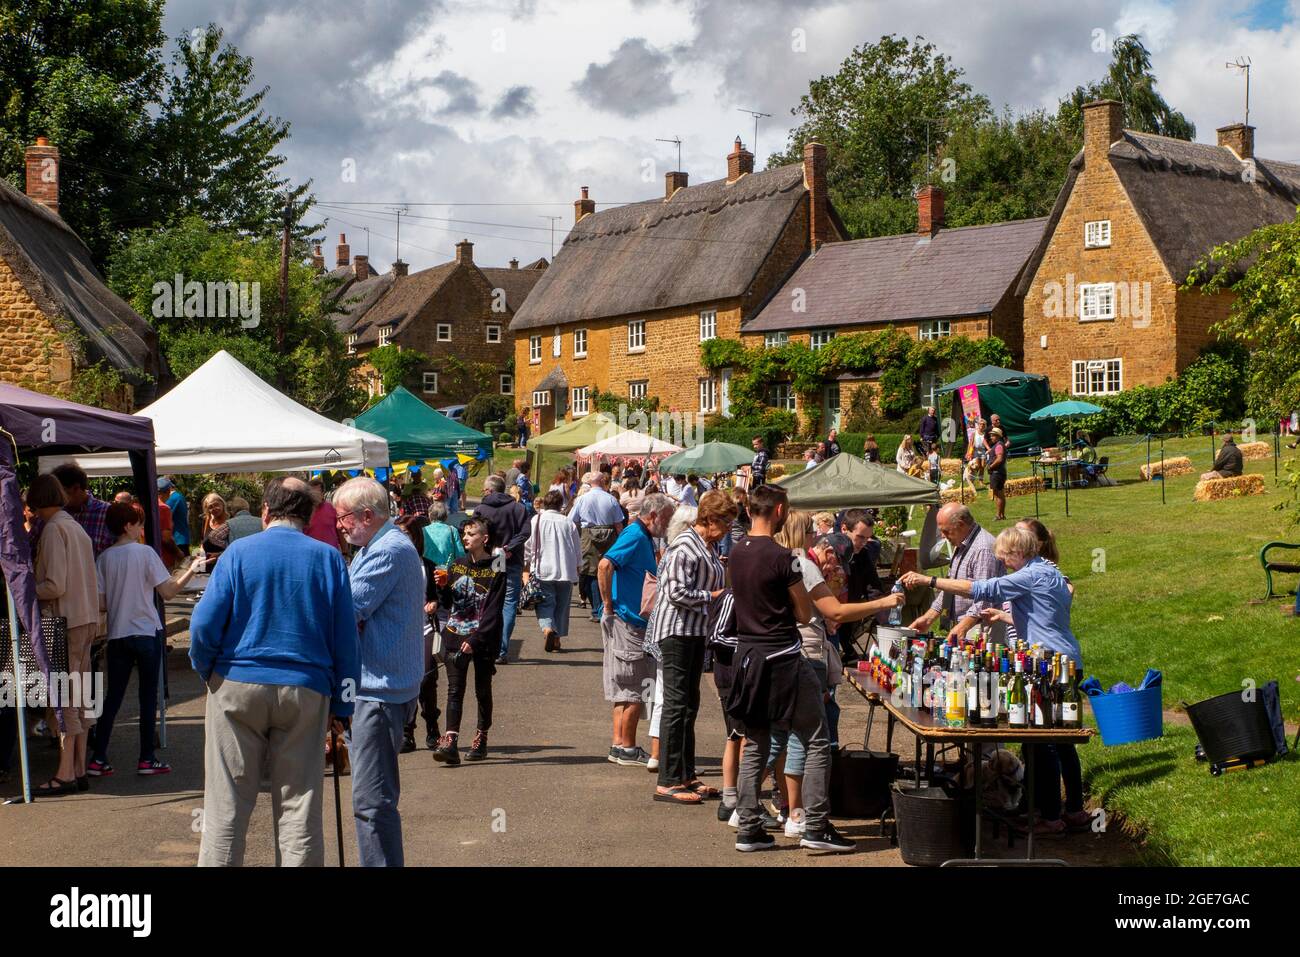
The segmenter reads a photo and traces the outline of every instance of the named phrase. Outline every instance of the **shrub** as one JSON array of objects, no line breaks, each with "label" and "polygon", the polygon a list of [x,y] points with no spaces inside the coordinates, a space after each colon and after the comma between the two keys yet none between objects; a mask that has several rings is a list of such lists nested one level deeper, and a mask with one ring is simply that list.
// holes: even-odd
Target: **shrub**
[{"label": "shrub", "polygon": [[514,401],[512,397],[494,393],[483,393],[473,397],[466,406],[462,421],[471,428],[485,432],[484,426],[490,422],[499,423],[503,429],[508,422],[513,423],[515,416]]},{"label": "shrub", "polygon": [[513,436],[508,432],[501,431],[498,435],[498,443],[501,445],[510,445],[513,443],[515,436]]}]

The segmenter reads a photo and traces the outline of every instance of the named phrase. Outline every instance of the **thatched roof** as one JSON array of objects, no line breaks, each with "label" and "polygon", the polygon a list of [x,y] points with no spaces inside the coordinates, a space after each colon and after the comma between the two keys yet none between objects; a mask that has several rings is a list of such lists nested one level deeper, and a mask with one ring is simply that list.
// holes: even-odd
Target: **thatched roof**
[{"label": "thatched roof", "polygon": [[[1240,239],[1261,226],[1294,220],[1300,200],[1300,165],[1255,157],[1253,182],[1242,173],[1248,166],[1226,147],[1181,140],[1124,129],[1122,138],[1110,146],[1110,161],[1168,271],[1176,282],[1182,283],[1196,263],[1218,245]],[[1075,156],[1041,241],[1017,289],[1020,294],[1026,293],[1083,165],[1083,151]]]},{"label": "thatched roof", "polygon": [[[980,226],[940,229],[932,238],[914,233],[828,244],[803,262],[760,312],[742,327],[745,332],[819,328],[982,315],[989,313],[1014,285],[1043,232],[1045,217]],[[805,312],[793,312],[788,290],[803,289]]]},{"label": "thatched roof", "polygon": [[394,273],[390,272],[359,281],[350,283],[335,295],[335,302],[333,308],[335,325],[339,332],[345,335],[356,331],[356,327],[362,322],[366,314],[392,287],[396,278]]},{"label": "thatched roof", "polygon": [[524,268],[479,267],[493,288],[502,288],[505,292],[508,315],[516,313],[531,293],[544,273],[546,266],[537,267],[536,265]]},{"label": "thatched roof", "polygon": [[731,184],[718,180],[677,190],[671,198],[651,200],[608,209],[584,217],[573,227],[557,255],[509,326],[512,332],[736,297],[745,293],[806,192],[802,165],[790,165],[743,176]]},{"label": "thatched roof", "polygon": [[73,352],[84,351],[84,359],[92,363],[104,359],[136,388],[136,398],[148,401],[165,371],[154,328],[105,285],[84,244],[62,219],[0,178],[0,256],[10,267],[38,307],[62,330],[79,333],[84,339],[84,350],[73,343]]}]

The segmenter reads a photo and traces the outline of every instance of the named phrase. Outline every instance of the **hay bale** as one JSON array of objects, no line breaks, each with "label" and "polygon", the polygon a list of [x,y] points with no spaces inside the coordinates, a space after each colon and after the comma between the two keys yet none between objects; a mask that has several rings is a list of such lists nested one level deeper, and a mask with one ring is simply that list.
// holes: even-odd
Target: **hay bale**
[{"label": "hay bale", "polygon": [[962,459],[956,458],[941,458],[940,463],[940,470],[942,475],[949,476],[957,476],[961,474],[963,467],[963,463]]},{"label": "hay bale", "polygon": [[765,476],[770,480],[780,478],[786,475],[786,467],[780,463],[770,463]]},{"label": "hay bale", "polygon": [[1044,489],[1044,484],[1042,476],[1029,476],[1007,480],[1004,486],[1004,496],[1011,497],[1033,494]]},{"label": "hay bale", "polygon": [[959,501],[963,504],[969,504],[975,500],[977,496],[975,489],[969,485],[962,485],[942,490],[941,495],[941,502],[945,504]]},{"label": "hay bale", "polygon": [[1271,459],[1273,455],[1273,450],[1271,444],[1263,441],[1258,441],[1254,442],[1244,443],[1238,446],[1244,460],[1252,460]]},{"label": "hay bale", "polygon": [[1180,457],[1166,458],[1163,462],[1157,461],[1151,462],[1150,466],[1144,465],[1139,470],[1141,478],[1150,481],[1154,475],[1161,475],[1165,478],[1190,473],[1194,471],[1191,461],[1187,456],[1178,456]]},{"label": "hay bale", "polygon": [[1214,501],[1265,493],[1265,484],[1263,476],[1256,474],[1247,474],[1230,478],[1211,479],[1199,482],[1196,486],[1193,499],[1199,502]]}]

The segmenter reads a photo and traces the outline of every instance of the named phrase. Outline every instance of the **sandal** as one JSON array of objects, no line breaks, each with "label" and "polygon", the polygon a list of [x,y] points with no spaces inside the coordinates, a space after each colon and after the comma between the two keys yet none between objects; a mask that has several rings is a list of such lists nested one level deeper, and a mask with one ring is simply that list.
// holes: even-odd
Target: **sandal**
[{"label": "sandal", "polygon": [[32,789],[33,796],[56,796],[74,793],[77,787],[75,780],[66,781],[53,776],[44,785]]},{"label": "sandal", "polygon": [[654,796],[654,801],[687,805],[703,803],[701,797],[684,785],[676,785],[671,787],[657,787]]},{"label": "sandal", "polygon": [[697,779],[695,779],[685,785],[686,788],[700,797],[705,800],[721,798],[721,791],[714,787],[705,784]]}]

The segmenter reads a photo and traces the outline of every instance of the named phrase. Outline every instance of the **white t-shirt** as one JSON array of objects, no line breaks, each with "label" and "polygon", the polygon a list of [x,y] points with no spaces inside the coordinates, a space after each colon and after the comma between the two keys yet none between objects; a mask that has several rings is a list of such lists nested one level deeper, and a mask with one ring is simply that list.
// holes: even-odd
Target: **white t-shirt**
[{"label": "white t-shirt", "polygon": [[148,546],[136,542],[113,545],[103,552],[96,561],[99,593],[105,596],[108,613],[108,639],[142,635],[153,637],[162,626],[154,604],[155,588],[169,579],[170,575],[156,552]]}]

